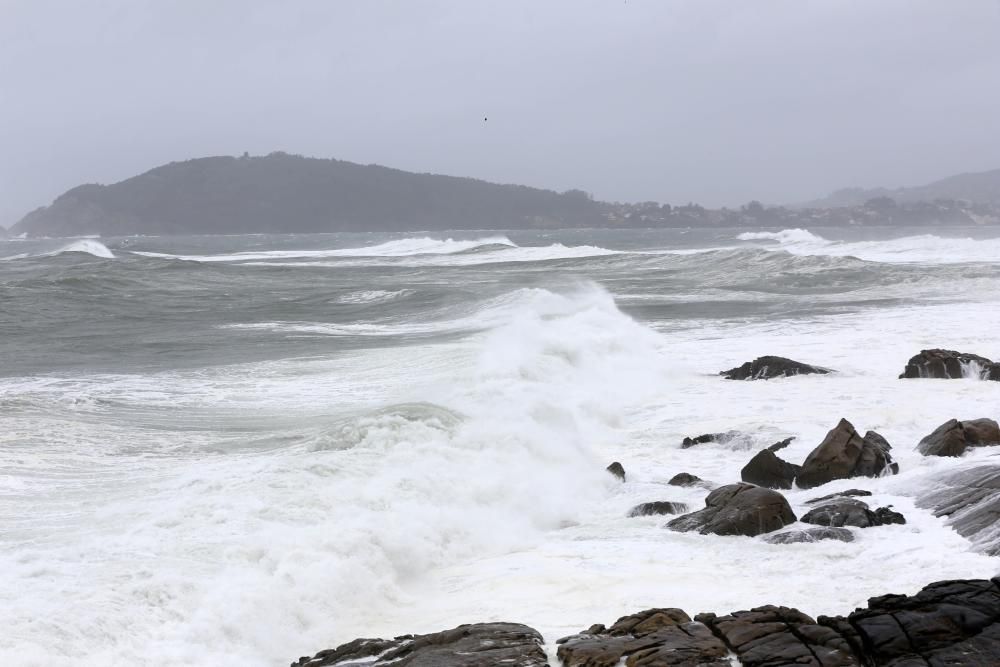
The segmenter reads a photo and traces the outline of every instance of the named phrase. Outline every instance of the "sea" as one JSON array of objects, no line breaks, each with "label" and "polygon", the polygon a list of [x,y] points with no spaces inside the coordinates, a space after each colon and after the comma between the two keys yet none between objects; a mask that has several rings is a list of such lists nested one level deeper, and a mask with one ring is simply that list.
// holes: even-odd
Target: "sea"
[{"label": "sea", "polygon": [[[915,592],[932,580],[996,576],[1000,560],[986,555],[917,503],[943,471],[999,456],[985,447],[959,460],[920,456],[915,444],[948,418],[1000,418],[1000,382],[897,379],[910,355],[937,346],[1000,359],[1000,226],[973,228],[674,229],[83,238],[0,241],[0,665],[279,666],[352,639],[437,631],[474,621],[513,621],[536,627],[551,645],[558,638],[652,606],[724,613],[770,603],[797,607],[809,614],[846,614],[875,594]],[[901,470],[896,476],[835,481],[817,489],[785,492],[800,517],[809,498],[850,488],[868,489],[872,506],[893,506],[908,523],[855,530],[855,541],[773,545],[758,538],[705,536],[666,530],[663,516],[627,518],[637,503],[665,500],[702,508],[707,489],[666,484],[684,471],[715,484],[732,483],[756,450],[794,435],[781,456],[798,464],[842,418],[886,436]],[[724,380],[717,373],[767,353],[835,369],[835,373],[750,382]],[[729,430],[739,436],[682,450],[683,437]],[[614,460],[627,471],[624,484],[604,470]]]}]

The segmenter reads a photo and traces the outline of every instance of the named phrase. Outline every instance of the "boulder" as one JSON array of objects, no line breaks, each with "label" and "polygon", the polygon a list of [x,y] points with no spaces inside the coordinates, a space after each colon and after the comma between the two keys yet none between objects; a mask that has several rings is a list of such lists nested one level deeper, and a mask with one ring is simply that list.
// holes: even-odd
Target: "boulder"
[{"label": "boulder", "polygon": [[705,482],[701,478],[685,472],[682,472],[677,474],[668,481],[669,485],[686,487],[699,485],[703,485]]},{"label": "boulder", "polygon": [[693,437],[685,437],[681,444],[681,448],[686,449],[701,444],[716,442],[719,443],[725,443],[740,436],[739,431],[728,431],[721,433],[708,433]]},{"label": "boulder", "polygon": [[977,377],[987,380],[1000,380],[1000,364],[994,362],[989,359],[973,354],[941,349],[923,350],[910,359],[906,365],[900,379],[924,378],[955,379]]},{"label": "boulder", "polygon": [[777,356],[763,356],[734,368],[718,373],[725,378],[733,380],[756,380],[807,374],[826,374],[832,372],[831,369],[815,366]]},{"label": "boulder", "polygon": [[1000,555],[1000,464],[992,463],[956,471],[950,470],[928,481],[934,484],[932,490],[919,497],[916,503],[922,507],[931,509],[936,517],[947,517],[947,522],[960,534],[970,540],[978,551],[991,555]]},{"label": "boulder", "polygon": [[777,530],[796,521],[796,517],[784,496],[772,490],[746,483],[737,483],[718,488],[707,495],[705,509],[675,518],[665,526],[670,529],[683,532],[696,531],[703,534],[755,536]]},{"label": "boulder", "polygon": [[423,635],[398,637],[392,640],[360,639],[330,650],[323,651],[312,657],[304,657],[293,663],[292,667],[360,666],[369,667],[477,667],[500,665],[507,667],[547,667],[548,662],[542,647],[543,640],[538,632],[525,625],[509,623],[482,623],[459,626],[451,630]]},{"label": "boulder", "polygon": [[850,526],[864,528],[894,523],[905,523],[905,517],[887,507],[872,511],[868,505],[862,501],[851,498],[837,498],[827,501],[810,511],[801,518],[802,522],[823,526],[832,527]]},{"label": "boulder", "polygon": [[831,539],[846,542],[853,542],[854,534],[848,529],[840,527],[818,527],[808,529],[783,532],[771,534],[764,537],[764,541],[773,544],[807,543]]},{"label": "boulder", "polygon": [[869,599],[867,609],[856,610],[846,618],[820,616],[817,621],[849,640],[855,650],[866,657],[866,663],[875,667],[937,667],[954,666],[983,667],[1000,665],[1000,587],[996,579],[945,581],[930,584],[915,595],[886,595]]},{"label": "boulder", "polygon": [[607,466],[606,470],[621,481],[624,482],[626,478],[625,470],[620,462],[616,461]]},{"label": "boulder", "polygon": [[812,488],[836,479],[843,479],[862,476],[875,477],[888,472],[894,473],[898,471],[898,466],[892,462],[889,452],[890,445],[878,434],[870,430],[864,438],[859,435],[852,424],[845,419],[841,419],[835,428],[830,431],[821,443],[807,456],[796,479],[796,483],[803,488]]},{"label": "boulder", "polygon": [[719,617],[714,614],[699,614],[694,619],[710,627],[736,654],[742,667],[774,667],[799,665],[821,667],[860,667],[865,664],[858,658],[851,643],[837,630],[821,625],[798,609],[768,605]]},{"label": "boulder", "polygon": [[974,447],[1000,444],[1000,427],[995,420],[982,418],[974,420],[960,421],[951,419],[941,425],[919,442],[917,448],[920,453],[926,456],[961,456],[968,447]]},{"label": "boulder", "polygon": [[598,624],[581,633],[557,640],[557,655],[563,667],[603,667],[623,664],[647,667],[732,667],[728,659],[729,649],[702,623],[693,622],[684,611],[674,608],[651,609],[621,618],[610,629]]},{"label": "boulder", "polygon": [[793,481],[800,471],[800,467],[785,461],[776,455],[769,447],[759,452],[741,469],[741,479],[745,482],[773,489],[792,489]]},{"label": "boulder", "polygon": [[805,504],[815,504],[837,498],[846,497],[864,497],[871,496],[873,492],[859,489],[850,489],[848,490],[819,497],[807,500]]},{"label": "boulder", "polygon": [[678,514],[688,511],[688,506],[683,503],[664,501],[654,501],[637,505],[630,509],[627,515],[629,517],[635,517],[657,515],[671,515]]}]

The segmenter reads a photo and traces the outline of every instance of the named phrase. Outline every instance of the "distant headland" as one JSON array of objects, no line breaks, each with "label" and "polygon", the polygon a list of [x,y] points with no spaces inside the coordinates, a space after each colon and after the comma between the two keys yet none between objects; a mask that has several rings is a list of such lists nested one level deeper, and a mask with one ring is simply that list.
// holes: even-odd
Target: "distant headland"
[{"label": "distant headland", "polygon": [[560,192],[523,186],[498,184],[475,179],[404,171],[331,159],[318,159],[277,152],[262,157],[208,157],[170,163],[112,185],[83,184],[62,194],[52,204],[29,213],[8,231],[11,235],[46,236],[169,234],[301,233],[352,231],[414,231],[480,229],[612,228],[876,225],[1000,225],[1000,170],[960,175],[920,187],[894,190],[843,189],[825,199],[798,206],[766,206],[755,200],[737,209],[708,209],[696,204],[624,203],[597,201],[581,189]]}]

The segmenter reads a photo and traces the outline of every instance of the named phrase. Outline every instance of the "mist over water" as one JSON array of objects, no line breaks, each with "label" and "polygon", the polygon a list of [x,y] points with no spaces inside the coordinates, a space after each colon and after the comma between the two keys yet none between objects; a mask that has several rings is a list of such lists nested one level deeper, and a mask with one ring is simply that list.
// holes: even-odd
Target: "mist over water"
[{"label": "mist over water", "polygon": [[[845,612],[877,593],[912,593],[932,579],[994,576],[999,565],[912,502],[928,475],[953,462],[925,459],[913,450],[918,440],[948,418],[998,417],[1000,382],[896,380],[907,358],[924,347],[947,347],[999,358],[1000,346],[987,334],[1000,326],[1000,239],[994,230],[735,230],[577,231],[489,233],[62,239],[0,242],[0,584],[0,664],[272,665],[354,638],[438,630],[465,622],[508,620],[529,623],[553,639],[652,605],[721,612],[767,603],[794,605],[811,614]],[[624,518],[639,501],[674,500],[700,508],[706,491],[665,485],[682,470],[722,484],[734,481],[754,450],[794,434],[786,458],[799,462],[842,417],[887,436],[902,472],[894,478],[835,481],[821,491],[867,487],[878,505],[895,505],[909,523],[857,532],[855,543],[787,544],[666,532],[662,517]],[[722,381],[715,373],[765,353],[836,368],[837,374],[748,383]],[[680,450],[683,436],[734,429],[748,434],[734,443]],[[622,486],[603,470],[612,459],[623,462],[630,481]],[[816,492],[794,490],[786,494],[797,513]]]}]

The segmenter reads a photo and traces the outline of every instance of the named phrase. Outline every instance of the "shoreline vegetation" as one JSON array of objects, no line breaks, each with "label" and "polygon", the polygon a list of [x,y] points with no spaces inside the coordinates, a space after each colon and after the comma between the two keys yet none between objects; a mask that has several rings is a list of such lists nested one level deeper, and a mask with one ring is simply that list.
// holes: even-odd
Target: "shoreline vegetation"
[{"label": "shoreline vegetation", "polygon": [[33,210],[6,232],[11,236],[76,236],[81,235],[299,233],[359,231],[418,231],[495,229],[785,227],[950,225],[955,226],[1000,225],[1000,170],[956,176],[919,188],[892,190],[845,189],[805,206],[768,206],[754,200],[738,208],[710,209],[694,203],[675,205],[652,202],[626,203],[598,201],[582,189],[559,192],[518,185],[502,185],[475,179],[422,173],[275,152],[265,156],[209,157],[167,164],[112,185],[85,184],[61,194],[51,205]]}]

